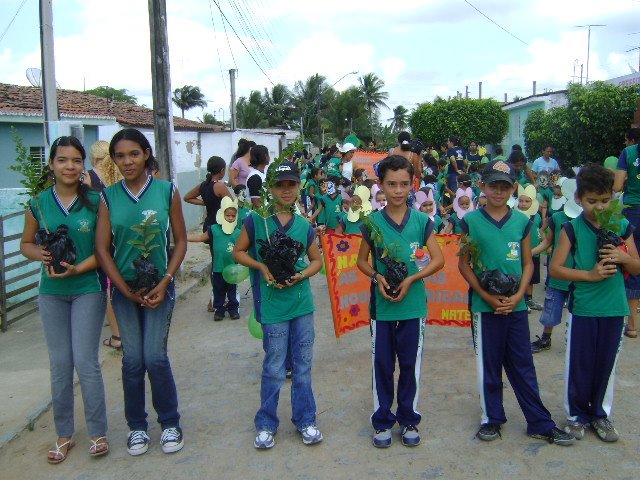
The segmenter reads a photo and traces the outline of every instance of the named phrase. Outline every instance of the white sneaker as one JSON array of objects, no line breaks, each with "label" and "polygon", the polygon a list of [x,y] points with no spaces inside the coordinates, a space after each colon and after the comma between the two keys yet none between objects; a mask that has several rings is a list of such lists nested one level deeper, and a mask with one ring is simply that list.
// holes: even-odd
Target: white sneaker
[{"label": "white sneaker", "polygon": [[261,450],[264,449],[271,449],[275,444],[274,434],[272,432],[265,430],[261,430],[263,431],[259,431],[254,441],[254,447]]},{"label": "white sneaker", "polygon": [[315,425],[310,425],[300,431],[303,441],[304,445],[311,445],[319,443],[323,440],[322,434],[319,430]]}]

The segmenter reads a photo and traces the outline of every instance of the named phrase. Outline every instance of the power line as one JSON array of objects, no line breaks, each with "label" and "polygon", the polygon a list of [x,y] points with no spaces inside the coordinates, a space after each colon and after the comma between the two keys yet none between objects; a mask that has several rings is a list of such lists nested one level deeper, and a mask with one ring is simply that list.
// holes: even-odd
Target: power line
[{"label": "power line", "polygon": [[211,20],[214,32],[214,40],[216,44],[216,48],[218,56],[218,61],[220,69],[222,81],[226,92],[227,89],[226,82],[226,78],[224,74],[221,62],[221,58],[217,40],[217,36],[212,7],[211,2],[211,0],[209,0],[209,4]]},{"label": "power line", "polygon": [[225,22],[223,16],[224,15],[218,4],[217,5],[216,0],[213,0],[216,5],[220,11],[221,15],[221,20],[229,48],[233,61],[236,71],[238,68],[235,60],[235,56],[233,55],[233,51],[230,43],[228,34],[226,28]]},{"label": "power line", "polygon": [[0,37],[0,42],[1,42],[7,33],[13,23],[18,15],[25,4],[27,0],[23,0],[21,4],[19,6],[16,12],[5,29]]},{"label": "power line", "polygon": [[517,40],[527,46],[529,46],[529,44],[512,33],[504,27],[499,24],[491,18],[484,13],[479,9],[468,1],[464,0],[467,4],[483,16],[492,23]]},{"label": "power line", "polygon": [[271,46],[271,50],[269,50],[269,55],[275,63],[275,58],[273,54],[274,50],[277,55],[278,51],[275,48],[275,43],[271,35],[267,30],[265,26],[267,23],[264,15],[259,14],[257,9],[253,7],[258,4],[254,1],[242,0],[248,10],[250,18],[256,17],[258,26],[263,33],[264,34],[263,38],[267,37],[266,38],[269,42]]},{"label": "power line", "polygon": [[[266,56],[252,29],[241,10],[234,0],[228,0],[229,3],[236,12],[236,16],[242,29],[246,35],[252,39],[259,53],[264,61],[266,67],[273,68],[270,61]],[[254,53],[256,50],[254,46]]]},{"label": "power line", "polygon": [[[223,17],[233,31],[237,38],[250,56],[261,71],[273,86],[275,85],[268,75],[260,65],[235,30],[233,26],[229,21],[224,13],[221,8],[218,0],[213,0]],[[234,62],[235,64],[235,59]]]}]

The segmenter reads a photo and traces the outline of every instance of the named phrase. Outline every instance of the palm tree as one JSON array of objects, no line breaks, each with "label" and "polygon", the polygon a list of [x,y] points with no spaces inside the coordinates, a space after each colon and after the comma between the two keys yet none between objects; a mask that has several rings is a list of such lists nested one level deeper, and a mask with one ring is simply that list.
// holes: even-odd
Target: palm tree
[{"label": "palm tree", "polygon": [[182,118],[184,118],[184,111],[195,107],[199,107],[203,108],[207,106],[207,103],[204,99],[204,94],[201,92],[199,87],[195,86],[186,85],[182,87],[175,89],[172,100],[181,110],[182,114]]},{"label": "palm tree", "polygon": [[263,98],[263,103],[265,114],[267,115],[269,126],[275,126],[279,127],[284,126],[286,122],[290,119],[293,108],[292,97],[291,93],[285,85],[281,84],[277,84],[272,87],[271,92],[266,89]]},{"label": "palm tree", "polygon": [[326,77],[315,73],[304,81],[296,81],[294,88],[294,102],[296,109],[296,117],[302,118],[304,130],[306,132],[318,131],[318,142],[320,141],[321,131],[321,116],[325,105],[327,105],[327,97],[332,89],[327,84]]},{"label": "palm tree", "polygon": [[392,127],[395,132],[399,132],[407,128],[407,120],[408,110],[404,106],[400,105],[393,109],[393,117],[388,120],[392,122]]},{"label": "palm tree", "polygon": [[239,99],[236,105],[237,120],[239,128],[263,128],[269,125],[264,113],[264,100],[260,92],[256,90],[250,92],[248,99],[244,96]]},{"label": "palm tree", "polygon": [[388,108],[385,102],[388,98],[388,92],[382,91],[385,85],[384,81],[382,80],[373,73],[369,73],[359,78],[360,88],[364,97],[369,117],[369,121],[372,139],[373,137],[373,114],[382,107],[386,107]]}]

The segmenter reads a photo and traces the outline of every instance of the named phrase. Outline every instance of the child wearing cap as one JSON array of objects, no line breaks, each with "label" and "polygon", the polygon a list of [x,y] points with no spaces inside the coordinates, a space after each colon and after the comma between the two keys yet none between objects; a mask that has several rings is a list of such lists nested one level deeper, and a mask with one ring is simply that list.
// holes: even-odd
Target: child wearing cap
[{"label": "child wearing cap", "polygon": [[[624,317],[629,314],[622,269],[632,275],[640,274],[640,260],[632,234],[633,228],[626,218],[606,227],[624,239],[625,251],[608,243],[599,249],[598,235],[601,227],[595,213],[608,208],[613,196],[614,175],[600,164],[586,164],[578,173],[576,197],[583,209],[582,214],[564,225],[556,251],[551,262],[551,276],[574,283],[568,309],[573,314],[568,318],[565,378],[565,406],[567,410],[567,425],[565,429],[579,439],[583,437],[587,426],[591,426],[602,441],[615,442],[619,436],[611,420],[614,394],[615,372],[621,345],[624,326]],[[574,267],[566,267],[568,257],[573,257]]]},{"label": "child wearing cap", "polygon": [[[477,248],[460,250],[459,270],[473,291],[470,305],[473,321],[473,334],[482,412],[481,423],[477,436],[480,440],[489,441],[496,440],[500,435],[501,425],[506,422],[503,400],[503,368],[507,375],[527,422],[527,435],[560,445],[572,445],[576,438],[558,429],[541,400],[531,351],[527,309],[523,297],[532,273],[530,238],[530,220],[525,216],[511,210],[507,205],[508,200],[514,193],[516,180],[514,168],[504,161],[492,161],[483,168],[480,186],[487,199],[486,207],[468,213],[461,221],[461,228]],[[481,267],[486,271],[495,270],[520,277],[516,293],[510,296],[489,293],[480,283]]]},{"label": "child wearing cap", "polygon": [[[285,161],[276,166],[273,181],[268,187],[273,199],[269,207],[270,216],[265,219],[253,210],[245,221],[233,252],[234,260],[252,269],[251,277],[256,321],[262,324],[264,358],[260,391],[261,405],[253,421],[257,432],[254,442],[255,449],[271,449],[275,444],[275,436],[279,426],[279,420],[277,412],[280,389],[285,381],[285,357],[291,348],[292,372],[291,400],[292,410],[292,420],[306,446],[321,442],[323,437],[316,425],[316,408],[311,379],[314,338],[314,307],[309,278],[320,271],[322,263],[313,227],[306,219],[293,213],[293,207],[299,192],[300,184],[299,170],[295,164]],[[303,254],[295,261],[296,273],[283,284],[276,282],[272,273],[264,262],[261,254],[262,246],[269,245],[271,238],[277,230],[302,245]],[[303,260],[304,255],[308,256],[309,263]]]},{"label": "child wearing cap", "polygon": [[[545,300],[539,320],[543,327],[542,336],[536,336],[537,340],[531,342],[532,354],[551,349],[551,337],[554,327],[561,323],[565,304],[568,298],[570,282],[553,277],[548,273],[546,279]],[[574,196],[576,185],[575,179],[566,179],[562,185],[563,196],[568,200],[564,203],[562,210],[553,214],[549,220],[546,237],[538,246],[532,249],[532,255],[539,254],[552,246],[552,252],[548,259],[549,266],[557,247],[562,229],[564,224],[577,217],[582,211],[581,207],[575,203]],[[569,256],[564,265],[569,268],[573,268],[573,259]]]},{"label": "child wearing cap", "polygon": [[233,200],[229,197],[224,197],[221,202],[221,206],[216,215],[216,224],[211,225],[207,231],[200,234],[189,234],[186,239],[190,242],[211,242],[212,248],[212,261],[211,282],[213,286],[213,297],[214,321],[222,321],[225,315],[225,311],[229,313],[230,318],[235,320],[240,318],[239,311],[239,296],[237,292],[237,285],[229,283],[223,277],[224,268],[234,263],[232,256],[233,247],[240,233],[238,226],[238,205],[237,200]]},{"label": "child wearing cap", "polygon": [[[530,219],[532,223],[531,232],[531,244],[532,252],[541,242],[541,230],[542,218],[538,212],[539,206],[535,187],[531,184],[524,186],[518,184],[518,201],[517,210],[522,213]],[[544,307],[533,300],[533,289],[535,285],[540,283],[540,260],[539,253],[535,254],[532,253],[533,271],[531,279],[525,293],[525,303],[530,310],[535,310],[540,311]]]},{"label": "child wearing cap", "polygon": [[[372,213],[368,219],[369,226],[362,228],[363,239],[358,255],[357,266],[371,281],[370,312],[373,355],[373,387],[374,410],[371,419],[374,430],[373,443],[376,448],[390,447],[392,440],[391,430],[396,423],[400,424],[402,444],[409,447],[416,446],[421,442],[417,427],[422,418],[417,410],[420,382],[420,373],[427,309],[426,291],[423,279],[440,270],[444,264],[444,257],[433,234],[433,223],[426,215],[407,205],[407,198],[412,190],[413,166],[406,158],[394,154],[382,160],[378,167],[378,176],[382,189],[387,195],[387,205],[383,210]],[[393,293],[385,277],[389,263],[384,263],[386,253],[396,261],[406,265],[408,274]],[[425,245],[431,258],[430,263],[420,270],[415,261],[415,252]],[[394,372],[397,358],[400,371],[397,387],[397,409],[394,414],[391,409],[394,402]]]}]

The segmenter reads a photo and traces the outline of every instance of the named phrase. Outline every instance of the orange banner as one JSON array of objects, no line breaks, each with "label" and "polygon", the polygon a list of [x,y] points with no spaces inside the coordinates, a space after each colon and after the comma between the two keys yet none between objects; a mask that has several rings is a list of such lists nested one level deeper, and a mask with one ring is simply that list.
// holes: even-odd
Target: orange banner
[{"label": "orange banner", "polygon": [[361,150],[357,150],[352,159],[354,166],[354,170],[357,168],[364,168],[367,173],[367,178],[371,178],[373,179],[377,177],[373,168],[373,165],[386,157],[388,153],[380,152],[374,152]]},{"label": "orange banner", "polygon": [[[322,246],[336,338],[359,327],[369,325],[370,279],[360,272],[356,265],[358,252],[362,238],[360,235],[347,235],[329,234],[320,236]],[[457,269],[458,235],[436,235],[445,258],[445,267],[439,272],[425,280],[428,302],[428,324],[435,325],[465,327],[470,326],[471,317],[468,308],[468,286]]]}]

